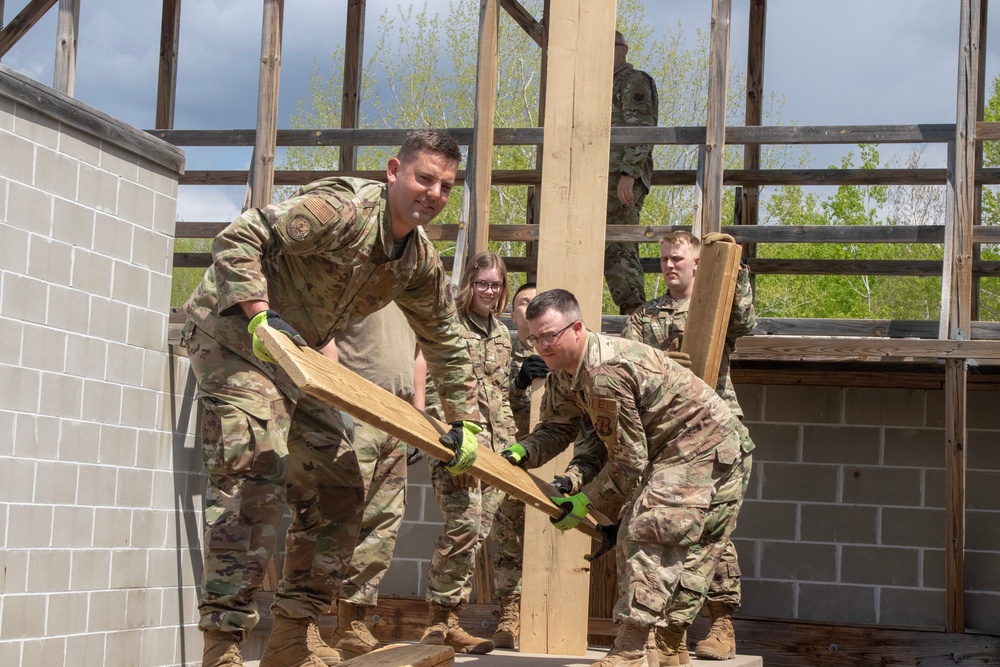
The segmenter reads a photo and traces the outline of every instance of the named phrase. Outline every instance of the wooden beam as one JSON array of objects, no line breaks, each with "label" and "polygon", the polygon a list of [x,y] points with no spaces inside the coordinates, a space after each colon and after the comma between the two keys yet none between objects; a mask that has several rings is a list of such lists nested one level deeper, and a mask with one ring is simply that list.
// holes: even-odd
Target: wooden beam
[{"label": "wooden beam", "polygon": [[[360,93],[366,11],[366,0],[348,0],[346,26],[344,72],[342,94],[341,125],[342,129],[357,128],[360,116]],[[353,145],[341,145],[339,148],[340,170],[353,170],[356,165],[356,153]]]},{"label": "wooden beam", "polygon": [[[614,0],[563,0],[551,3],[547,12],[546,83],[540,217],[544,224],[538,246],[538,291],[560,287],[570,289],[578,297],[585,322],[598,331],[601,314],[602,272],[594,269],[603,264],[610,129],[610,107],[616,6]],[[531,565],[524,570],[522,584],[520,649],[526,652],[583,655],[586,649],[589,575],[587,569],[579,567],[579,559],[587,545],[576,535],[559,533],[536,513],[528,513],[525,521],[524,562]],[[563,472],[572,452],[567,451],[537,471],[544,478]]]},{"label": "wooden beam", "polygon": [[174,122],[179,45],[181,6],[181,0],[163,0],[161,20],[161,27],[155,124],[155,128],[173,128]]},{"label": "wooden beam", "polygon": [[737,357],[742,360],[817,361],[835,360],[842,361],[875,361],[917,359],[955,359],[963,361],[972,358],[983,364],[996,365],[1000,357],[1000,348],[994,340],[968,340],[964,341],[948,340],[795,336],[764,336],[743,336],[737,344]]},{"label": "wooden beam", "polygon": [[468,233],[467,257],[462,257],[462,264],[468,258],[488,249],[493,148],[493,135],[498,69],[498,42],[499,8],[497,0],[480,0],[479,39],[474,127],[474,135],[467,162],[467,179],[465,187],[469,195],[469,217],[466,221]]},{"label": "wooden beam", "polygon": [[731,0],[712,0],[706,130],[706,138],[703,150],[704,158],[704,179],[701,203],[701,222],[700,235],[718,231],[721,225],[721,212],[724,162],[726,106],[728,75],[729,37],[731,9]]},{"label": "wooden beam", "polygon": [[729,243],[716,243],[703,247],[698,266],[698,272],[690,302],[688,318],[681,350],[690,355],[692,372],[712,387],[716,386],[726,338],[726,334],[734,296],[741,252],[740,245]]},{"label": "wooden beam", "polygon": [[[986,55],[988,12],[988,0],[981,0],[980,8],[979,33],[979,42],[977,70],[976,128],[984,120],[986,95],[985,90]],[[977,276],[973,276],[970,294],[970,319],[979,319],[981,279]],[[973,219],[973,230],[980,226],[982,221],[982,183],[976,181],[973,199],[974,208]],[[983,143],[977,138],[975,144],[974,173],[978,173],[981,169],[983,164]],[[972,261],[981,259],[981,248],[975,244],[972,249]]]},{"label": "wooden beam", "polygon": [[77,49],[79,25],[80,0],[59,0],[57,24],[57,33],[54,70],[53,77],[53,88],[66,95],[72,97],[74,92],[75,82]]},{"label": "wooden beam", "polygon": [[6,55],[9,50],[56,4],[57,0],[30,0],[16,17],[0,31],[0,57]]},{"label": "wooden beam", "polygon": [[534,19],[533,15],[516,0],[500,0],[500,5],[537,45],[542,46],[543,42],[543,31],[541,22]]},{"label": "wooden beam", "polygon": [[251,170],[249,206],[255,208],[264,207],[272,202],[276,145],[278,100],[284,0],[264,0],[261,51],[261,61],[259,82],[256,138]]},{"label": "wooden beam", "polygon": [[[763,118],[763,77],[765,52],[766,12],[767,4],[766,0],[751,0],[749,8],[747,64],[747,81],[745,126],[761,126]],[[757,226],[759,218],[759,185],[745,185],[741,189],[740,215],[736,222],[745,226]],[[744,154],[743,169],[748,170],[760,170],[760,144],[748,143],[744,145]],[[756,245],[748,243],[744,245],[743,255],[748,258],[756,256]]]}]

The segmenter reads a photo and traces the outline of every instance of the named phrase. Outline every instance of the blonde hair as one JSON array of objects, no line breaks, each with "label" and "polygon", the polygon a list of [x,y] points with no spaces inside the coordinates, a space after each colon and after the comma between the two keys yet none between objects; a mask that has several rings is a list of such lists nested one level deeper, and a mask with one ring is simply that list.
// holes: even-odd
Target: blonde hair
[{"label": "blonde hair", "polygon": [[496,269],[500,275],[501,288],[499,297],[491,312],[495,316],[499,316],[506,307],[509,299],[509,290],[507,277],[508,273],[504,262],[500,256],[492,252],[481,252],[470,259],[466,266],[461,279],[458,301],[458,309],[467,314],[471,311],[473,298],[473,288],[472,284],[478,271],[483,270]]},{"label": "blonde hair", "polygon": [[688,244],[695,252],[700,254],[701,247],[701,243],[700,239],[690,232],[683,230],[675,230],[665,234],[660,240],[660,246],[669,244],[676,245]]}]

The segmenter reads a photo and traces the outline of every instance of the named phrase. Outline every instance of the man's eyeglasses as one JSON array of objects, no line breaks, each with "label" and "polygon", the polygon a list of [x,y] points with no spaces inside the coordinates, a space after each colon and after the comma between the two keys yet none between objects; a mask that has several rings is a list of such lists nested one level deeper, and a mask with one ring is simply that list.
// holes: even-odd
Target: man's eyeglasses
[{"label": "man's eyeglasses", "polygon": [[579,320],[575,320],[557,332],[556,332],[539,336],[528,336],[526,340],[529,345],[533,348],[541,347],[543,348],[547,348],[554,344],[561,334],[574,325]]},{"label": "man's eyeglasses", "polygon": [[503,286],[503,283],[492,283],[481,281],[472,281],[472,285],[479,291],[485,292],[486,291],[492,291],[497,292],[501,290]]}]

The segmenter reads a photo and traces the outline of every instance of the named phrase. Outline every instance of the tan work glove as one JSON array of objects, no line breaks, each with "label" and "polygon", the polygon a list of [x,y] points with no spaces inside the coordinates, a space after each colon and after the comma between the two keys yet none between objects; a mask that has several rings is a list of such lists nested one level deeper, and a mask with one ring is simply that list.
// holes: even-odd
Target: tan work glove
[{"label": "tan work glove", "polygon": [[671,342],[667,351],[669,358],[684,367],[690,369],[691,367],[691,359],[689,354],[679,350],[680,344],[679,339],[675,338]]},{"label": "tan work glove", "polygon": [[708,246],[715,242],[736,243],[734,237],[728,234],[717,232],[713,232],[706,234],[702,240],[702,246]]}]

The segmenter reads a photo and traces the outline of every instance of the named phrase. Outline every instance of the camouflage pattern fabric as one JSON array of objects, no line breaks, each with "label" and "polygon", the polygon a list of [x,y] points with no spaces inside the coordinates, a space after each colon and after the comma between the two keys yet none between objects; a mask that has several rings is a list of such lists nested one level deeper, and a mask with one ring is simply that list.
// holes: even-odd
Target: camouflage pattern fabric
[{"label": "camouflage pattern fabric", "polygon": [[382,431],[365,423],[357,422],[355,428],[354,448],[357,454],[362,477],[366,487],[365,507],[358,542],[353,554],[350,566],[339,596],[355,605],[371,607],[377,605],[379,585],[391,562],[398,532],[404,516],[407,468],[406,459],[406,444]]},{"label": "camouflage pattern fabric", "polygon": [[[620,496],[626,498],[617,550],[621,594],[615,608],[615,621],[648,626],[665,626],[671,603],[680,590],[708,588],[682,579],[690,547],[699,544],[704,551],[700,561],[713,570],[739,513],[733,488],[742,488],[742,463],[752,447],[745,427],[708,385],[660,351],[648,345],[589,332],[581,364],[573,375],[561,370],[548,375],[540,425],[521,442],[528,452],[530,468],[545,463],[568,446],[579,434],[583,441],[601,440],[608,460],[598,474],[580,489],[597,505]],[[706,522],[711,507],[724,503],[729,507],[714,524]]]},{"label": "camouflage pattern fabric", "polygon": [[[288,452],[285,465],[286,497],[295,517],[287,536],[283,576],[275,595],[275,610],[290,618],[315,617],[327,610],[348,567],[362,519],[364,488],[357,459],[340,413],[321,402],[301,395],[279,368],[254,357],[241,302],[264,299],[314,347],[322,347],[351,321],[396,301],[420,342],[430,371],[444,398],[443,410],[449,420],[480,420],[475,382],[444,268],[433,246],[419,226],[398,244],[392,238],[386,185],[361,179],[328,178],[304,186],[290,200],[245,212],[217,236],[213,245],[213,263],[186,305],[187,317],[181,341],[190,343],[197,330],[233,355],[206,354],[198,374],[200,391],[211,396],[213,386],[201,387],[201,378],[215,378],[229,389],[228,403],[268,425],[271,450]],[[254,532],[250,517],[218,511],[226,520],[206,523],[206,560],[213,569],[206,569],[206,580],[236,580],[230,564],[259,559],[265,563],[271,548]],[[222,630],[222,625],[251,628],[257,617],[244,606],[245,591],[228,586],[205,587],[201,627]],[[257,447],[237,434],[258,432],[231,416],[221,419],[221,440],[224,460],[245,458],[238,449]],[[274,394],[285,397],[286,431],[270,423]],[[240,500],[216,500],[218,507],[239,507]],[[227,620],[228,609],[240,610],[240,621]],[[249,473],[236,468],[229,474],[243,478]],[[229,534],[240,525],[244,528],[237,540]],[[253,587],[255,571],[245,576]],[[248,383],[239,378],[245,373],[254,380]]]},{"label": "camouflage pattern fabric", "polygon": [[[650,190],[653,169],[652,144],[633,145],[612,145],[610,153],[607,214],[607,224],[638,224],[645,197]],[[656,126],[658,117],[658,96],[655,82],[650,75],[626,63],[613,74],[611,126]],[[615,303],[620,307],[637,307],[645,301],[644,278],[637,244],[612,243],[606,246],[604,270],[609,290]],[[618,181],[623,173],[634,177],[633,194],[636,203],[629,207],[622,205],[617,194]]]},{"label": "camouflage pattern fabric", "polygon": [[[505,497],[503,491],[479,482],[466,485],[466,476],[452,477],[439,461],[430,462],[432,485],[445,522],[443,533],[436,542],[429,569],[428,586],[425,596],[428,602],[451,607],[468,603],[475,560],[492,527],[494,517]],[[482,318],[472,313],[460,313],[460,319],[465,329],[464,335],[479,388],[479,410],[485,419],[484,429],[478,436],[479,446],[499,451],[514,442],[515,428],[509,399],[511,340],[507,328],[493,316]],[[440,416],[440,401],[429,386],[426,397],[427,411],[434,416]]]},{"label": "camouflage pattern fabric", "polygon": [[[675,301],[668,293],[645,304],[628,318],[622,333],[623,338],[642,342],[666,351],[674,340],[682,343],[688,315],[689,300]],[[738,273],[736,287],[720,365],[716,390],[737,417],[744,417],[730,375],[730,359],[736,345],[736,339],[750,333],[756,325],[755,311],[748,267],[742,266]],[[719,561],[718,567],[708,591],[707,600],[726,603],[738,609],[741,602],[741,583],[737,552],[731,541],[727,541]],[[746,477],[748,482],[750,473],[748,456]]]}]

